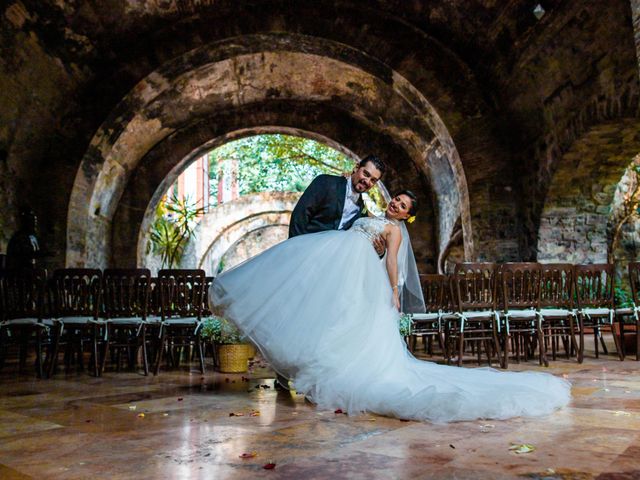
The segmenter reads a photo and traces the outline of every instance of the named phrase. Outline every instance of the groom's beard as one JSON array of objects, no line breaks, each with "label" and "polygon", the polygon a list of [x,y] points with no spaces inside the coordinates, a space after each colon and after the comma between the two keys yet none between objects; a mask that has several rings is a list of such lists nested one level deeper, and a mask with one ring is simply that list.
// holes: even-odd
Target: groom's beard
[{"label": "groom's beard", "polygon": [[370,189],[370,187],[365,183],[361,181],[356,184],[355,184],[353,188],[356,193],[360,194],[364,193]]}]

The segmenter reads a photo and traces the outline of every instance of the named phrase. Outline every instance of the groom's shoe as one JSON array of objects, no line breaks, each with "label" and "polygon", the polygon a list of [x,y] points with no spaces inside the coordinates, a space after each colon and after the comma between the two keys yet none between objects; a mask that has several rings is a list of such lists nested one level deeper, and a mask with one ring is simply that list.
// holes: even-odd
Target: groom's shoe
[{"label": "groom's shoe", "polygon": [[278,373],[275,382],[275,386],[276,390],[283,390],[288,391],[290,390],[289,383],[289,379],[279,374]]}]

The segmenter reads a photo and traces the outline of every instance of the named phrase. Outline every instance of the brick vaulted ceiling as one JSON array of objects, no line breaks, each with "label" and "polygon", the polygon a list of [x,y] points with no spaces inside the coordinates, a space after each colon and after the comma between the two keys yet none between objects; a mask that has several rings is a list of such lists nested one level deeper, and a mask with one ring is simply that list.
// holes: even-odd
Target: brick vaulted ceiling
[{"label": "brick vaulted ceiling", "polygon": [[[30,204],[40,216],[42,240],[54,254],[51,264],[63,264],[68,246],[67,227],[75,212],[69,206],[79,173],[90,177],[92,165],[84,160],[96,134],[118,137],[118,122],[105,123],[109,118],[130,116],[145,94],[135,89],[160,70],[169,79],[168,65],[178,65],[176,59],[188,58],[196,64],[206,45],[264,42],[271,35],[285,42],[307,39],[317,55],[335,58],[340,48],[340,61],[370,73],[384,84],[397,74],[429,102],[449,134],[452,146],[444,155],[458,155],[467,190],[468,212],[461,211],[467,255],[498,260],[534,257],[540,219],[550,187],[555,192],[554,173],[574,144],[603,122],[610,128],[619,120],[627,127],[638,114],[638,67],[632,18],[637,4],[627,0],[539,1],[475,0],[316,1],[232,0],[102,0],[98,1],[24,0],[6,2],[0,13],[0,201],[8,207],[0,213],[0,250],[5,247],[21,205]],[[411,128],[413,112],[388,114],[384,129],[376,124],[363,92],[359,104],[369,115],[366,120],[349,118],[347,97],[299,105],[287,112],[290,128],[330,123],[333,117],[338,125],[357,123],[358,139],[351,139],[336,127],[316,131],[364,154],[367,132],[382,136],[376,145],[397,158],[395,185],[409,184],[421,190],[434,213],[427,215],[435,231],[416,231],[416,236],[427,238],[421,258],[427,269],[433,266],[455,228],[456,218],[445,219],[446,201],[438,200],[438,175],[428,169],[439,161],[425,152],[427,166],[422,171],[409,147],[423,148],[393,125]],[[254,119],[250,127],[258,127],[262,118],[277,119],[285,98],[265,95],[257,105],[241,105]],[[241,115],[228,111],[205,113],[220,124],[224,113],[238,129]],[[156,144],[149,145],[139,155],[151,154],[139,165],[148,169]],[[117,192],[127,201],[133,199],[128,179]],[[129,219],[120,205],[108,221]],[[547,13],[538,20],[532,11],[539,2]],[[404,168],[402,162],[413,162],[418,166]],[[129,172],[127,178],[135,182],[136,172]],[[194,146],[195,132],[186,144]],[[221,135],[231,132],[214,128]],[[605,178],[616,178],[609,170]]]}]

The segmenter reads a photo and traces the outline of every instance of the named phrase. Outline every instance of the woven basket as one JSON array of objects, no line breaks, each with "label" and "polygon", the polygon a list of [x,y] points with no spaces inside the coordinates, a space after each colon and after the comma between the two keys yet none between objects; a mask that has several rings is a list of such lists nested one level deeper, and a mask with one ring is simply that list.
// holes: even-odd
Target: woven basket
[{"label": "woven basket", "polygon": [[246,345],[242,344],[233,344],[231,345],[219,345],[218,350],[219,362],[220,366],[219,368],[221,373],[243,373],[248,371],[248,350]]},{"label": "woven basket", "polygon": [[251,343],[247,343],[245,346],[247,350],[247,355],[248,359],[252,359],[255,357],[256,353],[256,347]]}]

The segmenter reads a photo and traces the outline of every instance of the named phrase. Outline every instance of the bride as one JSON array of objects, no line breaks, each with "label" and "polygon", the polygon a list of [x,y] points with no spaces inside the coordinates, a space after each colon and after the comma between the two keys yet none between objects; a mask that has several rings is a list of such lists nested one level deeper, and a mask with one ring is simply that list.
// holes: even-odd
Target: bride
[{"label": "bride", "polygon": [[[398,330],[399,308],[423,299],[417,284],[417,274],[404,221],[417,212],[417,200],[410,191],[402,191],[391,199],[383,217],[362,217],[347,231],[332,230],[297,236],[279,244],[217,277],[210,288],[210,303],[236,324],[240,329],[260,350],[279,374],[292,379],[294,388],[322,408],[340,409],[350,414],[369,412],[401,418],[442,422],[483,418],[503,419],[511,417],[545,415],[567,404],[570,398],[570,383],[551,374],[532,372],[503,372],[488,368],[468,369],[441,365],[416,359],[410,354]],[[388,244],[384,263],[372,248],[372,240],[381,234]]]}]

